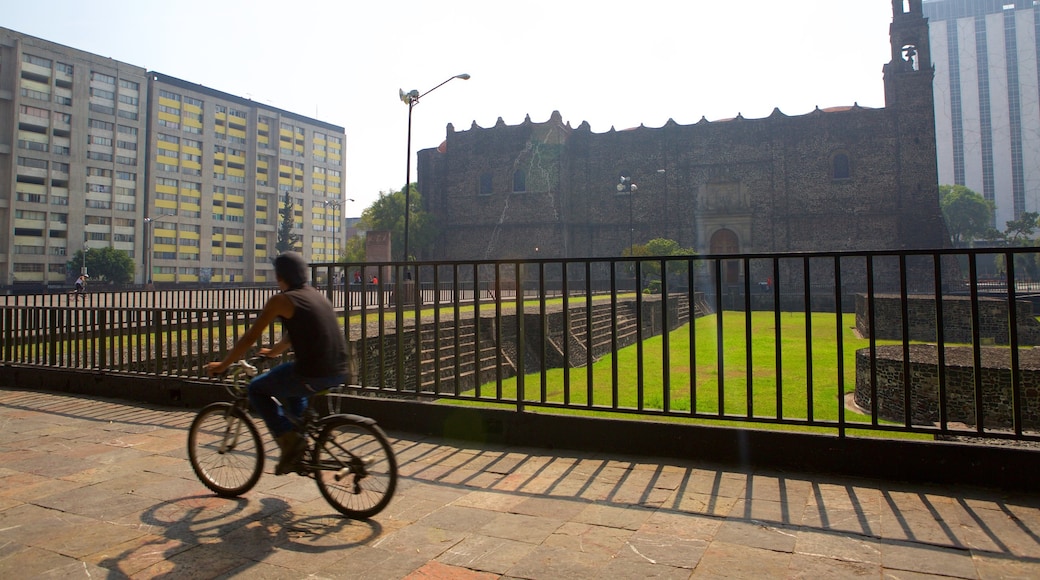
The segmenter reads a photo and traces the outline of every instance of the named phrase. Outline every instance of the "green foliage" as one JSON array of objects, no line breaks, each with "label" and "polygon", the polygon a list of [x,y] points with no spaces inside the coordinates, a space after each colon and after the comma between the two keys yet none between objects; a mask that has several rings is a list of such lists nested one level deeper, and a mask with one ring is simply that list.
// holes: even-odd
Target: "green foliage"
[{"label": "green foliage", "polygon": [[120,284],[125,284],[132,281],[135,270],[135,263],[126,251],[106,247],[102,248],[91,249],[86,252],[80,250],[75,253],[67,264],[68,271],[78,276],[84,263],[84,254],[86,259],[85,263],[90,279]]},{"label": "green foliage", "polygon": [[1009,246],[1016,246],[1023,247],[1037,245],[1034,236],[1037,228],[1040,223],[1040,213],[1034,212],[1023,212],[1018,220],[1007,221],[1004,236],[1006,241]]},{"label": "green foliage", "polygon": [[351,262],[365,262],[366,258],[365,238],[361,236],[356,235],[347,240],[340,257],[340,261]]},{"label": "green foliage", "polygon": [[287,191],[279,211],[280,218],[277,239],[275,249],[279,254],[289,251],[299,251],[299,246],[301,239],[300,235],[293,233],[293,229],[295,224],[295,217],[294,204],[292,199]]},{"label": "green foliage", "polygon": [[[693,249],[680,247],[678,243],[674,240],[662,238],[655,238],[642,245],[634,245],[623,252],[623,256],[642,257],[678,257],[693,256],[697,254]],[[649,259],[641,262],[640,268],[643,278],[644,293],[661,293],[661,261]],[[669,279],[674,279],[686,276],[687,272],[687,263],[680,261],[666,261]],[[634,267],[630,267],[629,271],[634,271]]]},{"label": "green foliage", "polygon": [[978,239],[992,239],[993,233],[992,223],[995,209],[994,203],[968,188],[961,185],[943,185],[939,187],[940,197],[940,205],[950,238],[951,243],[956,247]]},{"label": "green foliage", "polygon": [[[359,227],[371,231],[389,231],[391,235],[391,251],[394,260],[404,260],[404,227],[405,189],[392,192],[380,192],[378,200],[363,211]],[[409,250],[413,258],[422,255],[435,239],[436,229],[431,215],[422,210],[421,196],[414,183],[408,185],[411,189],[410,199]]]}]

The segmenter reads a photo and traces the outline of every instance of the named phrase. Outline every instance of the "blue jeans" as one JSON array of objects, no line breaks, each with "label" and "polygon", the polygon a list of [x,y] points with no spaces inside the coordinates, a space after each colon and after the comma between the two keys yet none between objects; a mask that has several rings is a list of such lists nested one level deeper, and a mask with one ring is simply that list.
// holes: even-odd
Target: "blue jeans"
[{"label": "blue jeans", "polygon": [[252,406],[261,416],[272,435],[276,438],[293,429],[293,424],[286,415],[286,411],[294,417],[299,419],[307,408],[307,397],[315,393],[343,383],[346,378],[346,374],[327,377],[302,377],[295,372],[295,362],[285,362],[253,379],[248,386],[248,398]]}]

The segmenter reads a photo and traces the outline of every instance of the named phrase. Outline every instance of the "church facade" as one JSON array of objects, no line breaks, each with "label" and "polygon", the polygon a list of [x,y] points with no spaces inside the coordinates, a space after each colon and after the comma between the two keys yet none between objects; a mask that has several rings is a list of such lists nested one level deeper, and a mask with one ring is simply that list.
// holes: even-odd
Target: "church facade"
[{"label": "church facade", "polygon": [[931,60],[927,23],[919,0],[893,0],[890,62],[884,65],[885,108],[843,107],[790,117],[777,110],[762,120],[741,118],[684,125],[670,121],[664,126],[593,134],[587,122],[573,129],[556,111],[545,123],[499,124],[458,131],[448,124],[446,140],[439,148],[419,151],[418,182],[425,210],[435,215],[440,239],[420,259],[462,260],[601,257],[620,256],[627,247],[664,237],[702,254],[925,249],[943,248],[947,238],[939,207]]}]

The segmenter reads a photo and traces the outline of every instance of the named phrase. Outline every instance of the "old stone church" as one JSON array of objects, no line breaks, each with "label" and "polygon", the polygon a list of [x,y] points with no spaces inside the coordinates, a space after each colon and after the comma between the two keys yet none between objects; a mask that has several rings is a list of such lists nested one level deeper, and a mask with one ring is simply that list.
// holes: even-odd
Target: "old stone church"
[{"label": "old stone church", "polygon": [[419,151],[418,183],[425,209],[436,216],[441,238],[422,259],[497,259],[618,257],[626,247],[663,236],[703,254],[941,248],[946,240],[938,200],[931,61],[922,0],[893,0],[890,61],[884,66],[885,108],[843,107],[790,117],[776,110],[768,118],[678,124],[593,134],[587,122],[573,128],[555,111],[547,122],[507,126],[500,120],[494,127],[457,131],[450,124],[441,147]]}]

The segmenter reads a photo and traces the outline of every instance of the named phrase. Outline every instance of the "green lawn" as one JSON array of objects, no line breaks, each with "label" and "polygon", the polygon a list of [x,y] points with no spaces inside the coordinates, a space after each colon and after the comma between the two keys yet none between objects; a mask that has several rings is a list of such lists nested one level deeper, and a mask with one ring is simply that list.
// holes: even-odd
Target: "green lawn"
[{"label": "green lawn", "polygon": [[[807,419],[811,408],[813,420],[837,421],[840,406],[839,385],[847,393],[855,388],[855,350],[869,346],[869,341],[854,336],[854,315],[844,314],[841,325],[843,378],[839,377],[838,328],[834,314],[812,313],[811,344],[807,341],[806,316],[802,313],[781,313],[778,333],[773,312],[752,312],[749,341],[744,312],[724,312],[722,319],[722,404],[720,408],[719,331],[715,314],[697,319],[692,334],[689,325],[675,330],[668,335],[668,368],[666,373],[664,339],[661,335],[643,341],[642,410],[689,412],[693,400],[697,413],[741,417]],[[563,368],[549,371],[525,376],[525,401],[589,405],[589,375],[591,371],[591,404],[597,408],[639,408],[638,345],[634,345],[617,352],[618,378],[615,389],[612,355],[604,356],[591,367],[572,368],[566,377]],[[503,398],[516,398],[516,378],[502,381]],[[869,421],[868,417],[846,411],[847,421]],[[495,391],[497,384],[482,385],[481,395]],[[695,358],[691,361],[691,344],[695,344]],[[781,351],[777,360],[777,340]],[[811,376],[808,361],[812,361]]]}]

